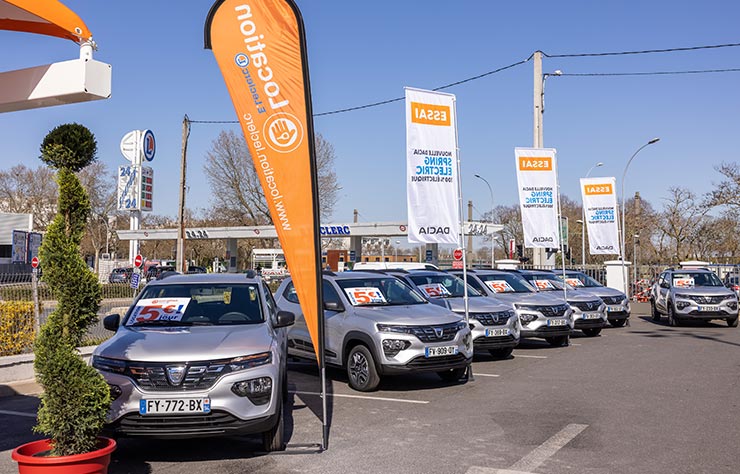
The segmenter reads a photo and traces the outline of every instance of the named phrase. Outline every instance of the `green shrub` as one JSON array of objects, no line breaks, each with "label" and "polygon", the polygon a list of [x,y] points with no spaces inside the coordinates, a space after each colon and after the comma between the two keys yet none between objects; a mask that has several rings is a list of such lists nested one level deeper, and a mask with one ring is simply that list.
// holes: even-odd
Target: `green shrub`
[{"label": "green shrub", "polygon": [[88,327],[96,321],[101,298],[101,287],[96,276],[87,266],[81,256],[80,244],[90,212],[89,198],[74,172],[84,168],[95,159],[96,144],[91,132],[81,125],[71,124],[57,127],[45,138],[42,147],[42,160],[58,169],[57,180],[59,191],[56,215],[48,228],[39,252],[40,265],[44,270],[42,279],[50,288],[58,306],[49,316],[35,342],[35,371],[43,392],[35,431],[51,436],[53,456],[59,456],[84,453],[96,449],[97,438],[103,426],[110,404],[110,393],[106,382],[96,370],[86,364],[77,350],[86,334]]},{"label": "green shrub", "polygon": [[34,327],[34,318],[33,303],[22,301],[0,301],[0,356],[4,356],[20,354],[32,346],[35,334]]}]

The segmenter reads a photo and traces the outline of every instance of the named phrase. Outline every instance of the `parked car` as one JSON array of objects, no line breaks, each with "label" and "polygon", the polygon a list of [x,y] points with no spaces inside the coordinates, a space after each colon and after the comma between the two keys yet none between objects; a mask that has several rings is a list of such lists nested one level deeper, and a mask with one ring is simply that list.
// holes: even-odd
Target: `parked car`
[{"label": "parked car", "polygon": [[[624,293],[616,289],[605,286],[583,272],[572,270],[565,270],[565,281],[580,290],[589,292],[602,299],[606,305],[607,317],[610,324],[615,327],[623,327],[627,322],[631,314],[631,310],[628,298]],[[559,272],[554,272],[559,278],[563,275]]]},{"label": "parked car", "polygon": [[148,269],[145,276],[146,281],[149,282],[160,278],[166,272],[175,272],[176,268],[173,266],[153,266]]},{"label": "parked car", "polygon": [[[393,276],[381,273],[361,272],[324,272],[323,279],[326,337],[325,344],[326,364],[346,369],[350,387],[363,392],[375,390],[384,375],[429,372],[436,372],[443,380],[454,381],[462,378],[473,357],[473,348],[470,328],[460,316],[445,308],[431,304],[416,291]],[[296,323],[290,330],[288,336],[288,353],[293,356],[315,360],[314,349],[292,280],[287,277],[276,291],[278,308],[296,313]]]},{"label": "parked car", "polygon": [[[499,358],[508,358],[520,339],[521,325],[512,305],[483,295],[468,284],[468,314],[473,340],[474,348],[487,350],[492,356]],[[393,275],[415,288],[430,302],[450,309],[461,316],[465,315],[464,292],[464,281],[456,276],[442,271],[414,270],[409,272],[401,271],[387,271]]]},{"label": "parked car", "polygon": [[663,272],[653,286],[650,297],[652,316],[653,320],[660,321],[662,314],[666,315],[670,326],[678,326],[688,320],[702,320],[706,321],[719,319],[725,320],[730,327],[738,327],[738,298],[735,292],[725,287],[719,277],[709,269],[696,269],[669,269]]},{"label": "parked car", "polygon": [[178,275],[151,282],[143,290],[122,319],[117,313],[104,318],[104,327],[115,332],[112,338],[101,344],[93,353],[92,364],[105,378],[111,389],[112,403],[105,430],[113,436],[135,436],[173,438],[261,433],[264,450],[284,450],[283,402],[286,396],[287,327],[294,323],[294,314],[278,310],[271,293],[259,277],[240,274],[212,274]]},{"label": "parked car", "polygon": [[438,270],[437,266],[431,263],[415,262],[357,262],[353,264],[352,271],[375,270],[415,270],[419,269],[434,270]]},{"label": "parked car", "polygon": [[199,266],[188,266],[186,273],[187,274],[200,274],[207,273],[207,269],[205,267]]},{"label": "parked car", "polygon": [[574,329],[580,330],[588,337],[598,336],[607,322],[606,306],[600,298],[590,293],[578,290],[561,280],[555,272],[547,270],[519,270],[523,277],[540,291],[545,292],[554,292],[559,296],[563,295],[573,311]]},{"label": "parked car", "polygon": [[723,282],[725,286],[733,291],[740,296],[740,275],[736,273],[728,273],[724,278]]},{"label": "parked car", "polygon": [[[567,346],[574,326],[572,315],[573,311],[563,298],[546,293],[539,292],[515,271],[497,270],[467,270],[468,283],[480,292],[513,305],[519,317],[522,327],[521,338],[544,338],[551,346]],[[463,270],[454,270],[449,273],[462,277]]]},{"label": "parked car", "polygon": [[112,270],[108,278],[109,283],[128,283],[130,280],[133,273],[133,267],[119,267]]}]

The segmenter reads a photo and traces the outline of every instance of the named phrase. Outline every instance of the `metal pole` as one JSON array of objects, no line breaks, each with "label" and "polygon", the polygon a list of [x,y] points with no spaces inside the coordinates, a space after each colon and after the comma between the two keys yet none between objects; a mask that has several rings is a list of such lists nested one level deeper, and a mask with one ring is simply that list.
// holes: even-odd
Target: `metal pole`
[{"label": "metal pole", "polygon": [[[542,73],[542,51],[535,51],[533,55],[534,73],[534,88],[533,101],[534,109],[533,144],[534,148],[542,148],[543,144],[542,121],[544,93],[543,84],[544,81]],[[536,268],[542,268],[545,262],[544,248],[533,248],[533,263]]]},{"label": "metal pole", "polygon": [[[582,201],[582,262],[582,266],[585,272],[586,259],[585,261],[585,243],[586,221],[585,206]],[[603,162],[598,162],[590,168],[585,177],[588,178],[593,170],[594,168],[603,166]]]},{"label": "metal pole", "polygon": [[628,161],[623,172],[621,184],[621,194],[622,202],[621,209],[622,213],[621,218],[621,267],[623,286],[627,297],[630,298],[630,294],[626,279],[627,281],[625,262],[625,194],[624,196],[625,179],[627,171],[632,161],[642,149],[659,141],[661,138],[654,138],[639,148],[638,148]]},{"label": "metal pole", "polygon": [[184,261],[185,257],[185,244],[184,240],[185,232],[184,216],[186,192],[186,168],[187,148],[190,131],[190,121],[186,114],[183,119],[182,126],[181,164],[180,187],[178,221],[178,231],[176,253],[176,271],[183,272],[185,269]]},{"label": "metal pole", "polygon": [[39,333],[40,327],[40,313],[39,308],[38,285],[38,268],[32,268],[32,296],[34,308],[34,330],[36,335],[40,334]]},{"label": "metal pole", "polygon": [[639,234],[634,234],[633,237],[633,281],[636,286],[637,280],[637,246],[639,239]]}]

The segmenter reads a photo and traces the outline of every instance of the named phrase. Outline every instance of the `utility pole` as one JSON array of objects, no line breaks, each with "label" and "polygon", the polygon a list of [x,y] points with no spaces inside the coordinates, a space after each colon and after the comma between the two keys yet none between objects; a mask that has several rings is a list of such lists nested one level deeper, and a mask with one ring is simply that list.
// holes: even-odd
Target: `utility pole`
[{"label": "utility pole", "polygon": [[187,147],[190,130],[190,122],[188,116],[185,114],[182,124],[182,142],[181,165],[180,188],[178,222],[178,231],[176,255],[176,271],[184,273],[185,269],[185,244],[184,240],[185,234],[184,214],[185,208],[186,182],[186,165]]},{"label": "utility pole", "polygon": [[[542,128],[544,101],[542,62],[542,51],[537,51],[533,53],[534,73],[534,84],[533,105],[534,107],[533,148],[543,148],[543,132]],[[545,249],[541,248],[533,248],[533,265],[537,268],[542,268],[546,262]]]}]

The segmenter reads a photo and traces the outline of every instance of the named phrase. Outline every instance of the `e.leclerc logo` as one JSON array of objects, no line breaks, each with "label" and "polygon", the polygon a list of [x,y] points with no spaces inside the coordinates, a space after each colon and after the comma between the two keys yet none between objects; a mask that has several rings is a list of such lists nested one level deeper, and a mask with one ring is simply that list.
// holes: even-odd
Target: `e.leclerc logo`
[{"label": "e.leclerc logo", "polygon": [[246,54],[242,53],[237,53],[234,59],[235,63],[238,67],[243,68],[247,67],[249,64],[249,58]]},{"label": "e.leclerc logo", "polygon": [[302,124],[294,115],[287,113],[278,113],[269,117],[264,124],[263,133],[269,146],[274,150],[281,153],[288,153],[293,151],[299,147],[303,140],[304,136],[304,132]]}]

